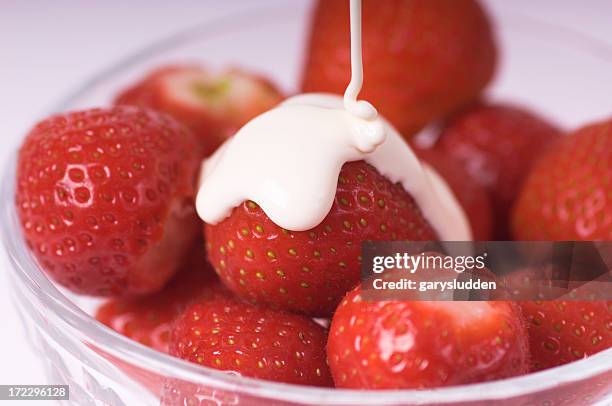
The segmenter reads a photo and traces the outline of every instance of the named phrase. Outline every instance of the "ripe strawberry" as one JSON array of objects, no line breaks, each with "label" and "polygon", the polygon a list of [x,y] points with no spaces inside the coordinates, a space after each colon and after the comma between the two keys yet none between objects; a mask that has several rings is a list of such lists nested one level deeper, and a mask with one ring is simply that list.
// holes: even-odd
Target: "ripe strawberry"
[{"label": "ripe strawberry", "polygon": [[152,295],[141,298],[127,298],[113,299],[107,302],[98,309],[96,315],[97,320],[126,336],[142,344],[153,348],[161,352],[168,352],[168,346],[170,335],[170,327],[176,317],[193,301],[225,297],[229,297],[229,293],[217,278],[215,273],[206,261],[205,253],[202,242],[198,241],[176,277],[161,291]]},{"label": "ripe strawberry", "polygon": [[465,212],[469,220],[471,227],[474,240],[481,241],[486,241],[492,239],[492,226],[493,220],[492,209],[488,194],[484,188],[474,180],[470,174],[457,162],[451,158],[431,149],[414,149],[418,156],[426,163],[430,165],[442,176],[449,186]]},{"label": "ripe strawberry", "polygon": [[535,165],[527,178],[514,208],[512,223],[514,238],[521,240],[612,240],[612,119],[587,126],[566,137],[540,159]]},{"label": "ripe strawberry", "polygon": [[381,301],[365,301],[360,286],[347,295],[338,308],[332,320],[327,350],[330,369],[336,386],[343,388],[378,389],[428,388],[480,382],[520,375],[528,371],[529,361],[527,334],[518,306],[510,302]]},{"label": "ripe strawberry", "polygon": [[198,66],[166,66],[153,71],[141,81],[119,95],[116,99],[115,104],[127,104],[152,108],[170,114],[190,128],[198,138],[205,156],[209,155],[228,137],[248,121],[279,103],[283,97],[277,88],[265,78],[237,69],[231,69],[219,72],[214,72]]},{"label": "ripe strawberry", "polygon": [[527,111],[513,106],[498,104],[489,105],[479,104],[456,116],[442,133],[435,147],[439,152],[457,160],[478,184],[487,189],[490,195],[495,218],[495,238],[501,240],[509,239],[508,220],[510,209],[532,164],[552,143],[560,138],[559,130],[542,119]]},{"label": "ripe strawberry", "polygon": [[193,153],[194,142],[191,133],[171,118],[155,112],[129,107],[117,107],[109,109],[95,109],[54,116],[43,121],[33,128],[24,141],[19,152],[17,170],[16,204],[27,244],[46,272],[59,283],[78,293],[106,296],[144,294],[160,290],[177,270],[179,262],[191,245],[197,233],[198,223],[193,207],[194,185],[199,163]]},{"label": "ripe strawberry", "polygon": [[532,357],[533,367],[536,371],[568,363],[585,357],[612,347],[612,301],[528,301],[519,303],[528,322],[528,331]]},{"label": "ripe strawberry", "polygon": [[173,328],[170,349],[171,354],[183,359],[209,367],[233,372],[245,376],[288,383],[319,386],[333,386],[326,362],[325,348],[327,336],[325,329],[306,317],[272,310],[232,300],[226,299],[193,303],[180,315]]},{"label": "ripe strawberry", "polygon": [[[365,78],[361,97],[373,103],[386,118],[407,138],[431,121],[454,110],[476,98],[493,76],[496,60],[496,50],[488,16],[475,0],[388,0],[382,3],[372,0],[363,1],[363,58]],[[317,3],[310,32],[310,40],[302,86],[302,91],[343,93],[350,79],[349,2],[342,0],[321,0]]]},{"label": "ripe strawberry", "polygon": [[207,224],[205,228],[208,256],[223,282],[242,298],[275,307],[321,317],[329,316],[345,293],[359,283],[361,242],[368,240],[437,240],[436,234],[422,215],[411,196],[398,184],[393,184],[364,161],[345,163],[340,173],[335,201],[330,212],[321,224],[308,231],[296,232],[284,230],[271,221],[255,203],[249,201],[234,209],[231,215],[216,225]]}]

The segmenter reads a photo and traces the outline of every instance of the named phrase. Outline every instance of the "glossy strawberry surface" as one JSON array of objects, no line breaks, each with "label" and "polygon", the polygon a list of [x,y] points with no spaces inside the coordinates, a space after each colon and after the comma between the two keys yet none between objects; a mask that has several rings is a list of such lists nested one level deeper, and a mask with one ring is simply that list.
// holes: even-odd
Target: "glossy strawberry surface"
[{"label": "glossy strawberry surface", "polygon": [[480,382],[510,377],[526,373],[529,369],[529,352],[526,329],[517,304],[510,302],[450,302],[438,301],[364,300],[360,286],[346,296],[333,316],[328,344],[328,359],[335,385],[342,388],[374,389],[431,388]]},{"label": "glossy strawberry surface", "polygon": [[106,109],[95,109],[53,116],[37,124],[26,137],[19,151],[17,167],[16,205],[27,244],[46,272],[58,282],[78,293],[107,296],[144,294],[160,290],[178,269],[181,259],[190,247],[197,233],[198,221],[193,207],[195,179],[199,163],[193,151],[194,142],[190,132],[170,117],[151,111],[128,106]]},{"label": "glossy strawberry surface", "polygon": [[558,301],[539,301],[521,302],[521,307],[524,315],[528,322],[528,327],[533,366],[536,371],[561,365],[584,358],[588,356],[612,347],[612,301]]},{"label": "glossy strawberry surface", "polygon": [[612,120],[608,120],[586,126],[567,136],[539,160],[527,178],[515,206],[512,221],[514,238],[522,240],[612,240]]},{"label": "glossy strawberry surface", "polygon": [[173,328],[170,349],[171,354],[192,362],[205,366],[235,373],[245,376],[280,382],[319,386],[333,386],[326,361],[325,350],[327,331],[312,320],[302,316],[268,309],[232,300],[222,299],[211,301],[197,302],[188,307],[177,320]]}]

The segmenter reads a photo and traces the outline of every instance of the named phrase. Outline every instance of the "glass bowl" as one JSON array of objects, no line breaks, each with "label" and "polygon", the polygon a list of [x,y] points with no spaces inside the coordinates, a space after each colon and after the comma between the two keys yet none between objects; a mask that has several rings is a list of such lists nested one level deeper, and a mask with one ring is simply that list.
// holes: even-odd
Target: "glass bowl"
[{"label": "glass bowl", "polygon": [[[93,319],[90,315],[99,301],[75,296],[55,285],[47,278],[25,246],[14,206],[14,160],[5,172],[1,195],[2,237],[12,266],[9,272],[14,298],[32,345],[44,363],[50,383],[70,384],[70,403],[81,405],[98,404],[121,405],[158,405],[163,392],[163,404],[210,405],[262,404],[275,405],[457,405],[570,405],[604,403],[612,391],[612,349],[574,363],[534,374],[499,381],[430,390],[364,391],[320,389],[262,381],[234,376],[186,362],[149,349],[122,336]],[[612,113],[604,109],[610,93],[601,83],[612,83],[612,50],[601,42],[558,26],[542,23],[524,14],[505,9],[496,18],[499,41],[503,54],[497,79],[489,91],[491,98],[517,101],[542,112],[567,128]],[[108,104],[116,92],[154,66],[165,62],[202,61],[213,66],[235,65],[267,73],[289,92],[295,90],[301,67],[308,13],[305,4],[254,10],[232,15],[194,28],[155,44],[102,72],[57,105],[57,111]]]}]

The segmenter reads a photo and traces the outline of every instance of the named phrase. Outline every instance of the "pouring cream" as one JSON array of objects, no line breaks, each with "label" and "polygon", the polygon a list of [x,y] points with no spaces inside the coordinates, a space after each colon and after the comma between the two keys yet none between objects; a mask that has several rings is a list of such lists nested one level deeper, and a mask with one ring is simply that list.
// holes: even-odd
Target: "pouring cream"
[{"label": "pouring cream", "polygon": [[351,80],[343,97],[330,94],[303,94],[290,98],[275,108],[253,119],[228,140],[203,164],[196,204],[198,214],[207,223],[216,224],[229,215],[233,208],[248,200],[256,202],[273,222],[287,230],[302,231],[312,229],[323,221],[333,205],[340,170],[346,162],[365,160],[391,181],[401,183],[407,192],[411,194],[441,240],[471,240],[471,230],[465,213],[444,181],[431,167],[421,163],[409,146],[392,126],[380,116],[369,102],[357,99],[363,83],[363,73],[361,45],[361,0],[351,0]]}]

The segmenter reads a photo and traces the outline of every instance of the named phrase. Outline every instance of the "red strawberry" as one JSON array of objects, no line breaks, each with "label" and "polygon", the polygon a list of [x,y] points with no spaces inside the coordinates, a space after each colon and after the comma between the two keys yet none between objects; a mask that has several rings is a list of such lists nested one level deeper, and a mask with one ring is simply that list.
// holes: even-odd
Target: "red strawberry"
[{"label": "red strawberry", "polygon": [[528,322],[528,330],[534,370],[540,370],[568,363],[585,357],[612,347],[612,301],[595,301],[591,302],[583,301],[531,301],[519,303]]},{"label": "red strawberry", "polygon": [[208,156],[227,138],[248,121],[279,103],[283,97],[277,88],[268,79],[237,69],[231,69],[219,72],[214,72],[198,66],[169,66],[155,70],[138,83],[121,93],[116,99],[116,104],[127,104],[156,109],[171,115],[192,129],[198,138],[203,149],[204,156]]},{"label": "red strawberry", "polygon": [[16,204],[27,243],[42,266],[56,281],[78,293],[97,295],[129,295],[150,293],[161,289],[177,270],[180,260],[190,247],[197,233],[198,223],[193,207],[194,185],[199,163],[193,152],[194,143],[190,132],[171,118],[155,112],[129,107],[95,109],[54,116],[39,123],[27,136],[19,152],[17,168]]},{"label": "red strawberry", "polygon": [[479,241],[486,241],[491,239],[493,218],[491,204],[486,190],[472,178],[470,174],[459,163],[435,150],[429,149],[414,149],[418,156],[426,163],[430,165],[442,176],[449,186],[468,217],[472,229],[473,239]]},{"label": "red strawberry", "polygon": [[512,223],[514,238],[521,240],[612,240],[612,119],[587,126],[566,137],[540,159],[527,178],[514,208]]},{"label": "red strawberry", "polygon": [[[383,3],[373,0],[365,0],[363,4],[363,58],[365,79],[361,97],[373,103],[382,114],[408,138],[432,120],[448,113],[476,98],[493,76],[496,59],[496,50],[489,20],[477,2],[470,0],[388,0]],[[310,40],[302,86],[302,91],[343,93],[350,78],[349,2],[342,0],[321,0],[317,3],[310,32]]]},{"label": "red strawberry", "polygon": [[528,371],[529,365],[527,334],[518,306],[511,302],[454,302],[432,301],[367,301],[362,299],[361,286],[346,295],[333,317],[328,340],[328,357],[331,373],[338,388],[378,389],[428,388],[480,382],[520,375]]},{"label": "red strawberry", "polygon": [[224,297],[228,297],[229,293],[217,278],[214,272],[206,261],[203,243],[199,241],[177,275],[163,290],[155,294],[142,298],[114,299],[106,303],[97,310],[96,319],[124,335],[147,346],[162,352],[168,352],[168,346],[170,335],[170,326],[175,319],[192,301]]},{"label": "red strawberry", "polygon": [[172,355],[204,366],[233,372],[245,376],[288,383],[321,386],[333,386],[326,362],[325,347],[327,338],[325,329],[307,317],[276,311],[228,299],[193,303],[179,316],[172,331],[170,351]]},{"label": "red strawberry", "polygon": [[329,316],[344,294],[359,283],[361,242],[368,240],[437,240],[436,234],[422,215],[411,196],[398,184],[391,183],[374,168],[362,161],[345,164],[340,173],[335,201],[330,212],[320,225],[308,231],[298,232],[284,230],[271,221],[254,202],[246,202],[233,210],[232,214],[217,225],[206,224],[207,255],[224,283],[242,298],[284,309],[321,317]]},{"label": "red strawberry", "polygon": [[542,119],[525,110],[507,105],[485,105],[479,104],[457,116],[451,121],[441,135],[435,148],[447,156],[456,159],[466,170],[476,182],[487,189],[490,194],[495,217],[495,238],[502,240],[509,239],[508,220],[510,209],[532,164],[549,145],[560,138],[559,130]]}]

